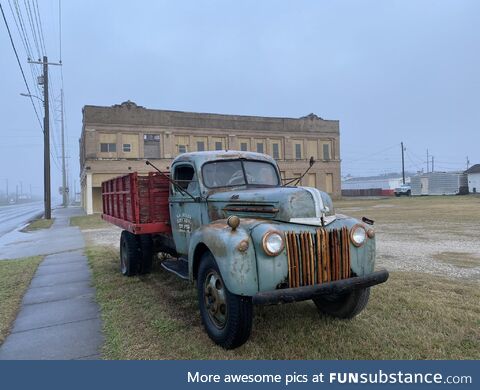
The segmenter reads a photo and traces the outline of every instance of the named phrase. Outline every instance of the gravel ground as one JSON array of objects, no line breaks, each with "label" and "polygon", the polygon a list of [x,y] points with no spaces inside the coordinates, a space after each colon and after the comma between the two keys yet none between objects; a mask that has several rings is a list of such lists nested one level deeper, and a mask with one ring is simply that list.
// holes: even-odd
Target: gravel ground
[{"label": "gravel ground", "polygon": [[[480,198],[459,197],[445,200],[445,196],[430,199],[412,199],[365,199],[342,201],[337,202],[337,212],[358,217],[364,215],[375,217],[375,224],[377,248],[377,267],[392,270],[412,271],[480,281],[480,224],[476,221],[480,220]],[[89,245],[109,246],[118,249],[121,229],[113,225],[108,228],[82,230]]]}]

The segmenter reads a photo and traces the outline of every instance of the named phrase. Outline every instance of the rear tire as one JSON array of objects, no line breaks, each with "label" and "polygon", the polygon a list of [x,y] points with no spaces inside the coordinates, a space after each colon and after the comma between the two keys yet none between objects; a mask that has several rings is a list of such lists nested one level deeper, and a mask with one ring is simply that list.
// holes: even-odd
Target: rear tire
[{"label": "rear tire", "polygon": [[352,290],[350,293],[339,295],[331,295],[319,296],[313,299],[313,300],[319,311],[330,316],[343,319],[349,319],[354,317],[360,313],[366,306],[368,302],[370,293],[370,288]]},{"label": "rear tire", "polygon": [[201,259],[198,272],[197,284],[199,305],[202,322],[209,337],[217,344],[226,349],[233,349],[239,347],[247,341],[250,335],[252,326],[253,312],[251,297],[246,297],[233,294],[229,292],[224,283],[214,257],[210,252],[206,252]]},{"label": "rear tire", "polygon": [[138,239],[140,247],[141,255],[139,260],[138,270],[139,274],[147,274],[151,272],[153,262],[154,252],[154,246],[152,238],[150,234],[143,234],[138,236]]},{"label": "rear tire", "polygon": [[121,232],[120,245],[120,269],[122,274],[126,276],[134,276],[137,272],[139,263],[141,255],[141,251],[138,239],[135,235],[125,230]]}]

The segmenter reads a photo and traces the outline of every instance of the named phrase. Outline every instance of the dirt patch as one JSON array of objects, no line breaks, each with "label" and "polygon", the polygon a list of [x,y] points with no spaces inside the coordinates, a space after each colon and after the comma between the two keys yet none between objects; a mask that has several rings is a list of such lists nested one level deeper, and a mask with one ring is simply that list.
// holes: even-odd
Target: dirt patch
[{"label": "dirt patch", "polygon": [[464,268],[475,268],[480,266],[480,256],[473,254],[475,253],[457,252],[441,252],[434,255],[435,259],[443,263],[451,264],[457,267]]}]

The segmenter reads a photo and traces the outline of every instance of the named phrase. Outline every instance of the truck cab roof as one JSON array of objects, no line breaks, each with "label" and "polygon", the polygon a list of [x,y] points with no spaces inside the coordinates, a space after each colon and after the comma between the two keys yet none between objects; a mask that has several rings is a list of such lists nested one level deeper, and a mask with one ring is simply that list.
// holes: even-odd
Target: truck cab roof
[{"label": "truck cab roof", "polygon": [[212,151],[192,152],[184,153],[180,155],[175,158],[172,164],[173,165],[179,162],[194,162],[198,166],[202,166],[205,162],[222,160],[243,159],[250,160],[265,161],[273,164],[276,166],[275,160],[271,157],[265,154],[253,152],[230,150],[220,150],[216,151]]}]

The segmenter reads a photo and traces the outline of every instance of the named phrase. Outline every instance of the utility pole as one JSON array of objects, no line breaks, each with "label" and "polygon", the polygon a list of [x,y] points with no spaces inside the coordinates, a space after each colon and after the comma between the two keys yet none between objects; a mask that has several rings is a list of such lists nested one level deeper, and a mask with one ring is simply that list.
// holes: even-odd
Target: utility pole
[{"label": "utility pole", "polygon": [[64,100],[63,89],[61,89],[61,128],[62,150],[62,189],[63,203],[63,207],[68,207],[68,200],[67,183],[66,175],[65,152],[65,145],[64,122]]},{"label": "utility pole", "polygon": [[429,157],[428,148],[427,151],[427,173],[429,173]]},{"label": "utility pole", "polygon": [[48,82],[48,65],[62,65],[59,63],[48,63],[48,59],[47,56],[43,56],[43,61],[27,61],[30,63],[43,65],[43,81],[39,84],[43,84],[43,88],[44,96],[43,100],[44,108],[44,130],[43,128],[44,136],[44,219],[51,219],[51,189],[50,166],[50,140],[49,117],[49,105]]},{"label": "utility pole", "polygon": [[402,141],[401,143],[401,147],[402,163],[402,179],[404,185],[405,183],[405,177],[404,160],[404,145]]},{"label": "utility pole", "polygon": [[467,155],[466,160],[466,168],[468,171],[470,162],[469,159],[469,158]]},{"label": "utility pole", "polygon": [[50,165],[50,153],[49,108],[48,81],[48,60],[45,55],[43,58],[43,73],[44,107],[45,112],[44,115],[44,203],[45,201],[44,210],[45,208],[44,217],[45,219],[50,220],[51,218],[51,198]]},{"label": "utility pole", "polygon": [[434,172],[434,156],[431,157],[432,165],[432,170],[430,171]]}]

